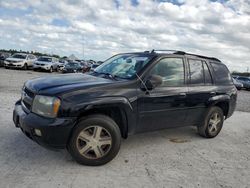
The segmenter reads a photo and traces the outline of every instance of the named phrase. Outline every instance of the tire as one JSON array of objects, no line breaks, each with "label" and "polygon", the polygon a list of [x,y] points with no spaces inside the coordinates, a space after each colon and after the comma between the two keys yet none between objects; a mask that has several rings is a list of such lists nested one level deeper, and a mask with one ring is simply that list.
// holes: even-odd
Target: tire
[{"label": "tire", "polygon": [[24,70],[28,70],[28,66],[26,62],[23,67]]},{"label": "tire", "polygon": [[[224,115],[222,109],[216,106],[214,106],[209,109],[205,118],[203,125],[197,127],[199,135],[206,138],[213,138],[217,136],[221,130],[223,125],[224,119]],[[218,116],[217,117],[217,118],[214,117]]]},{"label": "tire", "polygon": [[52,73],[53,71],[53,67],[50,67],[49,72]]},{"label": "tire", "polygon": [[[118,153],[120,148],[121,136],[120,130],[117,124],[110,118],[104,115],[90,115],[83,119],[79,121],[79,122],[74,129],[71,137],[67,147],[68,150],[71,155],[79,164],[91,166],[98,166],[103,165],[107,163],[113,159]],[[81,154],[80,150],[84,151]]]}]

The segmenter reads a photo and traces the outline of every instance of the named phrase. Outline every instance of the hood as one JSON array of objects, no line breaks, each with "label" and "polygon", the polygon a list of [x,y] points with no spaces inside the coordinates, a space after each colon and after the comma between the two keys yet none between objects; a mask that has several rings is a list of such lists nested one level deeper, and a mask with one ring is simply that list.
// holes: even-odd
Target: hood
[{"label": "hood", "polygon": [[24,61],[25,59],[14,58],[11,57],[6,59],[8,61],[14,61],[12,62],[16,61],[14,62]]},{"label": "hood", "polygon": [[81,73],[75,74],[77,73],[73,73],[73,74],[50,76],[42,77],[30,80],[25,83],[25,87],[26,87],[35,93],[43,94],[52,95],[59,93],[67,92],[73,90],[86,88],[90,87],[99,86],[104,84],[108,84],[114,82],[114,81],[108,79],[102,78],[97,77]]}]

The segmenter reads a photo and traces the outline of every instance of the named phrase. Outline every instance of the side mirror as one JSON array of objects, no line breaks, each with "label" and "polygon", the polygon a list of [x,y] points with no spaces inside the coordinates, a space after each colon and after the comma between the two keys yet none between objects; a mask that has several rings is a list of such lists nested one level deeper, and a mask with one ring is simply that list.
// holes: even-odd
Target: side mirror
[{"label": "side mirror", "polygon": [[162,77],[157,75],[154,75],[150,76],[148,80],[146,80],[145,84],[148,90],[151,90],[162,84]]}]

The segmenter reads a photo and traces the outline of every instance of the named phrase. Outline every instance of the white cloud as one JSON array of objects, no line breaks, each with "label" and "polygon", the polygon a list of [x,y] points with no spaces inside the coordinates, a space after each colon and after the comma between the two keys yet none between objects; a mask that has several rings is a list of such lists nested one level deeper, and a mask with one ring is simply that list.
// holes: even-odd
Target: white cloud
[{"label": "white cloud", "polygon": [[213,2],[206,0],[201,1],[191,0],[178,0],[181,6],[173,3],[174,1],[163,2],[147,0],[139,0],[139,4],[134,7],[130,1],[118,1],[118,5],[114,0],[108,0],[104,2],[97,0],[88,1],[84,0],[51,1],[47,0],[25,0],[21,2],[16,0],[11,0],[7,1],[0,1],[0,7],[2,11],[0,14],[0,48],[21,48],[25,50],[32,50],[57,53],[61,55],[69,55],[73,53],[80,57],[84,54],[85,58],[98,59],[105,59],[117,52],[140,51],[149,50],[153,48],[160,49],[178,49],[190,52],[213,56],[220,58],[229,66],[231,70],[245,70],[250,64],[248,56],[250,52],[250,5],[248,0],[230,0],[223,3]]}]

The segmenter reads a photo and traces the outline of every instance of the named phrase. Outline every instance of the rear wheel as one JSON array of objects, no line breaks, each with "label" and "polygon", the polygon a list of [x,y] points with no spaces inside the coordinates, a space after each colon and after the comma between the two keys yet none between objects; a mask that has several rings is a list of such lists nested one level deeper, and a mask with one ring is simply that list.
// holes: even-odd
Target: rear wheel
[{"label": "rear wheel", "polygon": [[102,115],[91,115],[80,121],[73,132],[72,136],[68,145],[68,150],[74,159],[79,163],[84,165],[95,166],[101,165],[105,164],[110,161],[116,156],[119,151],[121,139],[120,131],[118,125],[110,118],[106,116]]},{"label": "rear wheel", "polygon": [[222,109],[218,107],[214,106],[209,109],[207,114],[203,125],[202,126],[198,126],[198,131],[199,135],[200,135],[207,138],[212,138],[217,136],[221,130],[223,125],[224,119],[224,117]]}]

